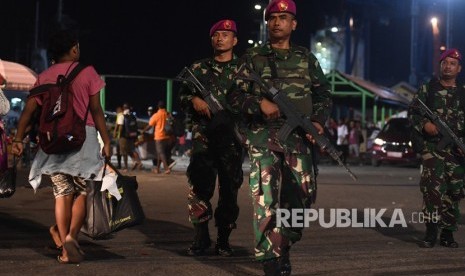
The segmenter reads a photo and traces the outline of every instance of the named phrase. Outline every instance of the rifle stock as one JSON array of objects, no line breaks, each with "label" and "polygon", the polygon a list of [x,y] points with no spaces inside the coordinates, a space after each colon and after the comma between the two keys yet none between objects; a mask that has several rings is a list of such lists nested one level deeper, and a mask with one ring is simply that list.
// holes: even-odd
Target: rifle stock
[{"label": "rifle stock", "polygon": [[299,127],[307,134],[310,134],[322,150],[326,151],[338,164],[344,167],[351,177],[355,180],[357,180],[356,176],[341,160],[340,155],[341,155],[331,143],[324,135],[320,134],[312,122],[311,119],[300,113],[296,107],[286,95],[274,87],[269,87],[263,82],[258,74],[244,62],[239,68],[236,77],[243,80],[251,81],[257,84],[266,98],[271,100],[278,105],[279,109],[286,117],[286,123],[278,131],[278,139],[282,142],[286,141],[291,132],[295,129]]}]

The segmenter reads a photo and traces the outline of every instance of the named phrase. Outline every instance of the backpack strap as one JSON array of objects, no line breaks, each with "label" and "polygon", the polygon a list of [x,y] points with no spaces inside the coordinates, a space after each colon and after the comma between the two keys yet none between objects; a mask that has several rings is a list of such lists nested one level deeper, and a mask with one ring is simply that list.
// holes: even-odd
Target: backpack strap
[{"label": "backpack strap", "polygon": [[[81,64],[83,63],[78,63],[75,67],[68,75],[61,84],[62,85],[67,85],[71,83],[74,79],[82,70],[88,66],[89,65]],[[29,93],[28,98],[33,97],[46,92],[50,90],[50,88],[57,85],[55,82],[55,84],[51,83],[47,83],[47,84],[40,85],[30,90]]]},{"label": "backpack strap", "polygon": [[88,66],[88,65],[80,63],[78,63],[74,69],[70,72],[68,76],[67,76],[64,84],[67,84],[71,83],[74,79],[82,70]]},{"label": "backpack strap", "polygon": [[28,98],[31,97],[33,97],[48,91],[54,86],[55,86],[55,84],[47,83],[49,84],[45,84],[37,86],[30,90],[29,93]]}]

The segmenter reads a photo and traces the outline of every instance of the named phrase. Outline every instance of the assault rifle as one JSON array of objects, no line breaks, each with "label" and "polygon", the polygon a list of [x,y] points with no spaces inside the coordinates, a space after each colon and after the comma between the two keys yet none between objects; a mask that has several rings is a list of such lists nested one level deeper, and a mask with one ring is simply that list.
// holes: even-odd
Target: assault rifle
[{"label": "assault rifle", "polygon": [[223,110],[225,110],[224,109],[220,102],[212,95],[210,91],[205,88],[199,80],[198,80],[190,69],[186,67],[183,68],[183,69],[178,75],[175,79],[179,81],[186,81],[192,85],[194,86],[195,90],[199,93],[201,97],[207,104],[210,110],[213,114],[215,114]]},{"label": "assault rifle", "polygon": [[273,86],[269,87],[265,84],[257,73],[252,70],[253,69],[245,63],[240,66],[236,78],[255,82],[260,88],[265,97],[277,104],[281,113],[283,113],[286,118],[286,123],[277,131],[278,139],[283,142],[286,141],[291,132],[295,129],[298,128],[302,129],[306,134],[310,134],[323,151],[324,149],[339,165],[343,166],[353,179],[357,181],[357,178],[347,166],[342,161],[340,157],[341,153],[337,151],[335,147],[331,143],[325,136],[318,133],[318,131],[313,124],[309,116],[300,113],[297,108],[285,94]]},{"label": "assault rifle", "polygon": [[[199,81],[190,69],[185,66],[182,71],[178,74],[175,80],[189,83],[199,93],[201,98],[206,102],[209,108],[213,115],[217,115],[219,113],[223,113],[223,116],[226,111],[219,101],[215,98],[209,90],[205,88],[203,84]],[[235,136],[238,142],[242,142],[242,137],[238,130],[237,125],[233,125],[233,131]],[[224,119],[224,115],[222,118]]]},{"label": "assault rifle", "polygon": [[464,155],[465,153],[465,146],[456,135],[449,127],[446,123],[441,120],[438,115],[434,113],[428,108],[424,102],[417,98],[414,98],[409,106],[414,109],[421,115],[429,119],[433,123],[435,124],[438,130],[442,137],[437,146],[437,150],[443,150],[448,144],[454,143],[461,150]]}]

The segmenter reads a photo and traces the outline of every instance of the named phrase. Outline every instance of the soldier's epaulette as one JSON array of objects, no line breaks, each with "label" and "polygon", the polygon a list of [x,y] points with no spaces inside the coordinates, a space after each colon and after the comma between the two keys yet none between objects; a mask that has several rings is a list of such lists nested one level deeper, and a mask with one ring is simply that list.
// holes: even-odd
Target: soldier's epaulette
[{"label": "soldier's epaulette", "polygon": [[210,64],[212,62],[212,58],[208,57],[210,58],[204,58],[196,61],[192,64]]},{"label": "soldier's epaulette", "polygon": [[245,54],[251,57],[253,57],[257,55],[267,55],[268,53],[264,47],[260,47],[258,46],[256,47],[255,47],[247,49]]},{"label": "soldier's epaulette", "polygon": [[297,46],[293,46],[294,51],[303,53],[304,55],[308,55],[310,51],[309,50],[308,48],[302,46],[296,45]]}]

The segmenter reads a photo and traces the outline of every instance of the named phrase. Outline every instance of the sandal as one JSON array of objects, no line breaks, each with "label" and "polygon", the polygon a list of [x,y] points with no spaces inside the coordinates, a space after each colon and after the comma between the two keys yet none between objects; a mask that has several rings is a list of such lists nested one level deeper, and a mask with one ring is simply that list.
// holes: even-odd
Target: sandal
[{"label": "sandal", "polygon": [[61,255],[58,255],[57,258],[58,263],[63,264],[70,264],[70,262],[68,261],[63,260]]},{"label": "sandal", "polygon": [[68,255],[69,262],[74,263],[79,263],[83,261],[84,259],[84,253],[80,248],[76,240],[72,238],[72,237],[68,235],[65,240],[64,247]]}]

